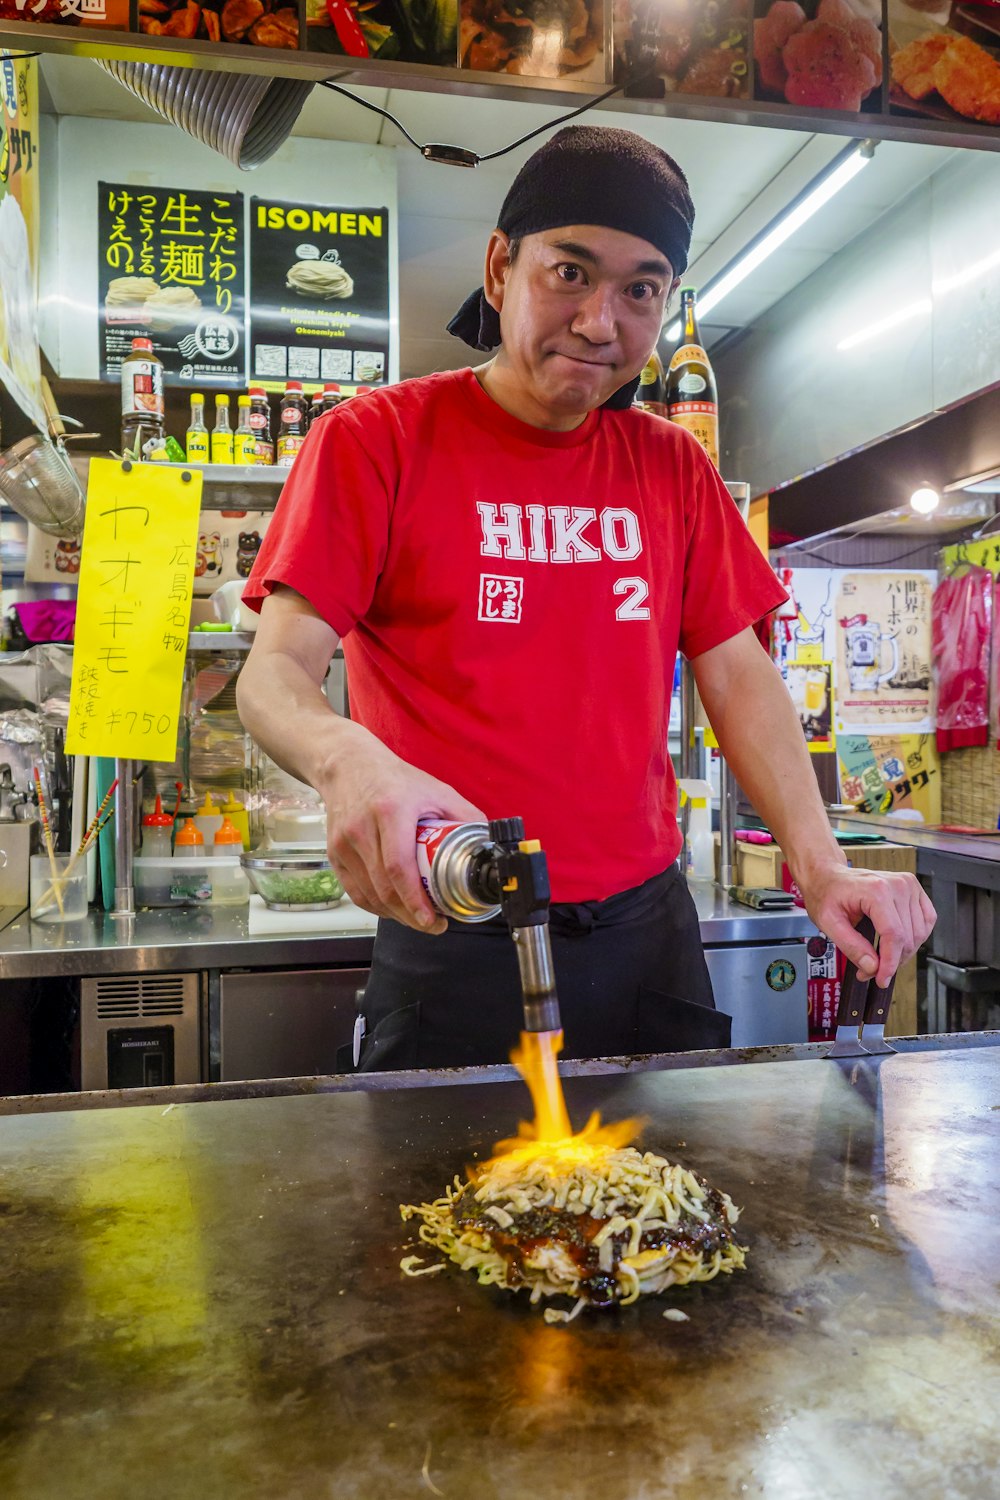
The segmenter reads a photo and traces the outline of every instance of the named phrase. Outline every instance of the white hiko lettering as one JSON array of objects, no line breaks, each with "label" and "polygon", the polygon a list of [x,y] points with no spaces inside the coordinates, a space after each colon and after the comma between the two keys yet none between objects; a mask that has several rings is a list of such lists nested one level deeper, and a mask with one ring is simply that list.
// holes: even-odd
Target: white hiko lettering
[{"label": "white hiko lettering", "polygon": [[552,525],[553,543],[549,560],[556,563],[599,561],[601,557],[600,550],[584,539],[581,533],[585,527],[596,519],[597,513],[593,508],[553,506],[549,509]]},{"label": "white hiko lettering", "polygon": [[602,510],[600,517],[602,539],[604,550],[609,557],[616,560],[632,560],[641,554],[642,546],[637,516],[630,509],[606,507]]},{"label": "white hiko lettering", "polygon": [[527,556],[529,560],[538,561],[548,561],[548,551],[546,539],[546,530],[547,508],[542,505],[527,505],[526,510],[530,528],[530,536]]},{"label": "white hiko lettering", "polygon": [[644,603],[648,596],[648,585],[644,579],[636,577],[618,579],[613,586],[613,594],[626,596],[616,609],[615,616],[617,620],[649,620],[651,616],[650,608]]},{"label": "white hiko lettering", "polygon": [[520,507],[515,504],[506,504],[499,506],[486,502],[477,502],[477,509],[481,520],[482,536],[481,555],[514,560],[524,560],[526,556],[522,536]]}]

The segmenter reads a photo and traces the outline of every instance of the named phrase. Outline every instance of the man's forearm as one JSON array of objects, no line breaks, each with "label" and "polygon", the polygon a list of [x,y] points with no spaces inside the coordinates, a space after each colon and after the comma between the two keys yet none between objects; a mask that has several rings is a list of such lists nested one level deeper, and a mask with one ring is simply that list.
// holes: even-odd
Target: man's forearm
[{"label": "man's forearm", "polygon": [[778,841],[797,880],[804,885],[810,877],[833,864],[846,865],[846,859],[833,838],[799,720],[783,679],[761,647],[740,661],[739,681],[728,680],[714,666],[700,672],[697,658],[694,664],[696,681],[724,757],[755,808]]},{"label": "man's forearm", "polygon": [[321,688],[294,657],[284,652],[262,652],[253,649],[237,681],[237,705],[244,727],[280,767],[321,792],[323,780],[339,748],[357,738],[367,736],[367,731],[335,712]]}]

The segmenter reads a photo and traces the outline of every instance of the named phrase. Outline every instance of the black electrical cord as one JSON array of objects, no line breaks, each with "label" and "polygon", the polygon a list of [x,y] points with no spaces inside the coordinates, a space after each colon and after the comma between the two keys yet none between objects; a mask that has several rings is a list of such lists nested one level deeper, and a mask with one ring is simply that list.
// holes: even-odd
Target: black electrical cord
[{"label": "black electrical cord", "polygon": [[321,80],[321,86],[341,95],[393,124],[425,159],[440,163],[474,168],[482,163],[502,157],[533,138],[566,122],[595,107],[614,95],[643,80],[629,78],[575,109],[531,131],[500,149],[481,155],[467,148],[439,143],[420,144],[393,114],[381,107],[369,102],[332,80]]}]

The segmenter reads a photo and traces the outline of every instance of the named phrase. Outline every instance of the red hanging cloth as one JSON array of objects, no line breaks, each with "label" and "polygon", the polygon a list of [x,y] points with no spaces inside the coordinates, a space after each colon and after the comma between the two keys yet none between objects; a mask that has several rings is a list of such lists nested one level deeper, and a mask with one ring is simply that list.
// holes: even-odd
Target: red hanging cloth
[{"label": "red hanging cloth", "polygon": [[940,752],[972,746],[985,746],[989,740],[990,672],[993,580],[989,570],[974,565],[961,575],[942,579],[934,592],[932,611],[932,640],[938,690],[936,746]]}]

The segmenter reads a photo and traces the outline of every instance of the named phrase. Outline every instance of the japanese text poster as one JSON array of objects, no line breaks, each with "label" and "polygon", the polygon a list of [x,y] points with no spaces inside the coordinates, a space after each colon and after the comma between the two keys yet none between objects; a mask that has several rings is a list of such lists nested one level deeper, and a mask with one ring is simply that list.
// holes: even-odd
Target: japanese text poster
[{"label": "japanese text poster", "polygon": [[135,336],[149,337],[163,365],[165,383],[200,388],[240,387],[245,379],[245,266],[244,205],[243,194],[104,183],[99,183],[99,335],[102,378],[114,380]]},{"label": "japanese text poster", "polygon": [[42,396],[36,314],[39,220],[38,156],[38,63],[33,59],[13,59],[5,54],[0,61],[0,383],[27,416],[44,432],[46,424]]},{"label": "japanese text poster", "polygon": [[301,205],[251,198],[249,241],[250,263],[250,379],[279,385],[291,378],[314,384],[378,385],[386,382],[389,365],[390,333],[389,269],[390,249],[388,213],[385,208],[344,208]]},{"label": "japanese text poster", "polygon": [[190,622],[202,483],[201,472],[172,470],[153,464],[133,465],[127,472],[119,461],[94,458],[90,466],[66,748],[68,753],[172,762],[177,754],[177,731]]},{"label": "japanese text poster", "polygon": [[836,681],[836,725],[838,731],[879,733],[898,728],[926,734],[933,726],[931,655],[931,606],[935,574],[928,572],[887,572],[861,571],[840,573],[834,610],[837,648]]},{"label": "japanese text poster", "polygon": [[883,815],[905,809],[918,811],[926,824],[938,824],[941,820],[941,783],[940,768],[933,734],[872,736],[839,734],[836,739],[842,800],[867,813]]},{"label": "japanese text poster", "polygon": [[832,662],[817,659],[788,659],[786,664],[785,679],[810,749],[815,751],[833,749],[832,726]]},{"label": "japanese text poster", "polygon": [[48,25],[57,24],[76,26],[114,27],[125,31],[129,29],[129,0],[0,0],[0,18]]}]

